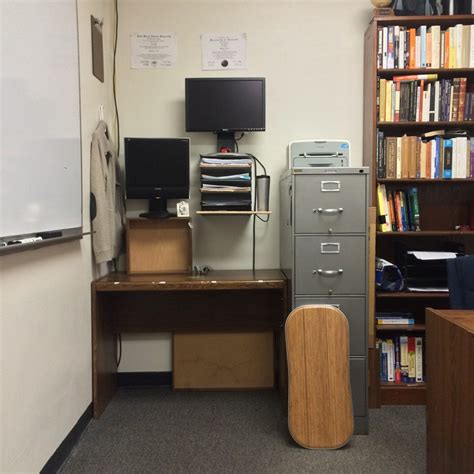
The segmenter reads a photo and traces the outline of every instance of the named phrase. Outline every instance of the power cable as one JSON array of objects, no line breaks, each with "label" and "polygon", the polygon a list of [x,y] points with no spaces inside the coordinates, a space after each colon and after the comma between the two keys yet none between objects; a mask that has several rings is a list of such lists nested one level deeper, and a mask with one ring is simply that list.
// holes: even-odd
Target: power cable
[{"label": "power cable", "polygon": [[122,355],[122,340],[121,333],[118,333],[117,337],[118,341],[118,356],[116,364],[118,368],[119,366],[121,361]]},{"label": "power cable", "polygon": [[114,0],[115,12],[115,29],[114,34],[113,57],[113,93],[115,113],[116,126],[116,130],[117,138],[116,136],[117,148],[117,158],[120,154],[120,125],[118,105],[117,101],[116,86],[116,58],[118,38],[118,27],[119,21],[118,4],[118,0]]}]

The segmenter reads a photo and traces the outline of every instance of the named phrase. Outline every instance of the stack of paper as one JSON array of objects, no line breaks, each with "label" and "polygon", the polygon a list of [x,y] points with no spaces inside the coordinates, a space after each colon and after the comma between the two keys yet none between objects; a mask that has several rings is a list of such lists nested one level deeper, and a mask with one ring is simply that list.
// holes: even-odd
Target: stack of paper
[{"label": "stack of paper", "polygon": [[[216,153],[218,154],[201,155],[201,168],[203,173],[201,176],[201,191],[202,195],[201,206],[203,210],[251,210],[251,184],[252,180],[250,171],[252,163],[252,158],[245,154],[229,153]],[[243,167],[248,171],[241,173]]]},{"label": "stack of paper", "polygon": [[446,260],[458,257],[455,252],[432,251],[407,251],[407,262],[405,271],[406,275],[407,287],[408,291],[421,292],[448,292]]},{"label": "stack of paper", "polygon": [[234,159],[209,158],[201,158],[201,164],[213,165],[217,165],[229,167],[241,166],[245,166],[247,167],[252,164],[252,160],[250,158]]}]

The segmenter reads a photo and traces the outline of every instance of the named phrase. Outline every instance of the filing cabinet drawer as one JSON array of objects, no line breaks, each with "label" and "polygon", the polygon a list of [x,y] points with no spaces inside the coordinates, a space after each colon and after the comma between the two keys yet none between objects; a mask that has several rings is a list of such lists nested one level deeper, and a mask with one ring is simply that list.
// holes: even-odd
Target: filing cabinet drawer
[{"label": "filing cabinet drawer", "polygon": [[366,320],[366,301],[364,297],[355,298],[345,297],[336,297],[330,298],[296,298],[295,303],[295,308],[304,305],[333,305],[340,309],[348,319],[350,340],[350,356],[365,356],[367,347],[366,338],[367,329]]},{"label": "filing cabinet drawer", "polygon": [[366,294],[366,240],[364,236],[329,236],[295,236],[295,294],[302,295],[353,294]]},{"label": "filing cabinet drawer", "polygon": [[319,176],[311,175],[295,176],[295,233],[328,233],[330,228],[333,233],[365,233],[367,228],[366,180],[356,175],[325,175]]},{"label": "filing cabinet drawer", "polygon": [[367,375],[366,358],[350,358],[350,374],[351,388],[353,403],[353,412],[354,416],[365,416],[367,413],[367,404],[366,400],[367,396]]}]

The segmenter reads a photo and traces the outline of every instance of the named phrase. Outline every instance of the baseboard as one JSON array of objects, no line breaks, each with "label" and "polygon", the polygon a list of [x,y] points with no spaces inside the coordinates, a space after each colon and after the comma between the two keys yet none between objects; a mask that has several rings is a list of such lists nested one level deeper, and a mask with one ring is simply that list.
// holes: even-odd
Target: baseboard
[{"label": "baseboard", "polygon": [[171,371],[167,372],[118,372],[118,386],[172,386],[172,372]]},{"label": "baseboard", "polygon": [[41,470],[40,474],[50,474],[57,473],[70,454],[92,418],[92,402],[80,417],[74,426]]}]

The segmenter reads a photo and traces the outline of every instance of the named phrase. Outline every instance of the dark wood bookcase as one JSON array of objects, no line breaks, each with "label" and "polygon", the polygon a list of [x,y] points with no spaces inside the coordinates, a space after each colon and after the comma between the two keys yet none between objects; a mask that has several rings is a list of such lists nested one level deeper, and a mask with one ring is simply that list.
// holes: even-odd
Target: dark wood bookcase
[{"label": "dark wood bookcase", "polygon": [[[437,73],[439,78],[467,77],[468,84],[474,85],[474,68],[436,69],[431,68],[403,69],[377,69],[378,27],[398,25],[416,29],[422,25],[440,25],[442,30],[458,24],[474,24],[474,15],[454,15],[450,16],[391,16],[373,17],[365,33],[364,58],[364,125],[363,148],[364,164],[371,168],[371,203],[375,208],[377,198],[376,187],[379,182],[393,189],[406,189],[415,186],[418,190],[421,230],[414,232],[377,232],[375,240],[376,256],[397,263],[397,248],[403,246],[410,250],[444,250],[447,242],[463,246],[466,254],[474,254],[474,231],[457,231],[454,226],[469,223],[469,205],[474,205],[474,179],[378,179],[376,162],[377,132],[382,131],[391,136],[416,135],[439,129],[451,130],[464,129],[474,136],[474,121],[430,122],[377,122],[377,88],[378,78],[390,79],[397,75]],[[408,311],[414,313],[415,325],[386,328],[375,325],[372,332],[374,337],[369,338],[369,407],[377,407],[384,404],[424,404],[426,399],[426,384],[381,383],[379,379],[379,351],[376,346],[376,337],[388,337],[398,335],[425,335],[425,307],[449,308],[448,293],[439,292],[419,293],[403,291],[393,293],[376,291],[374,301],[374,311]]]}]

